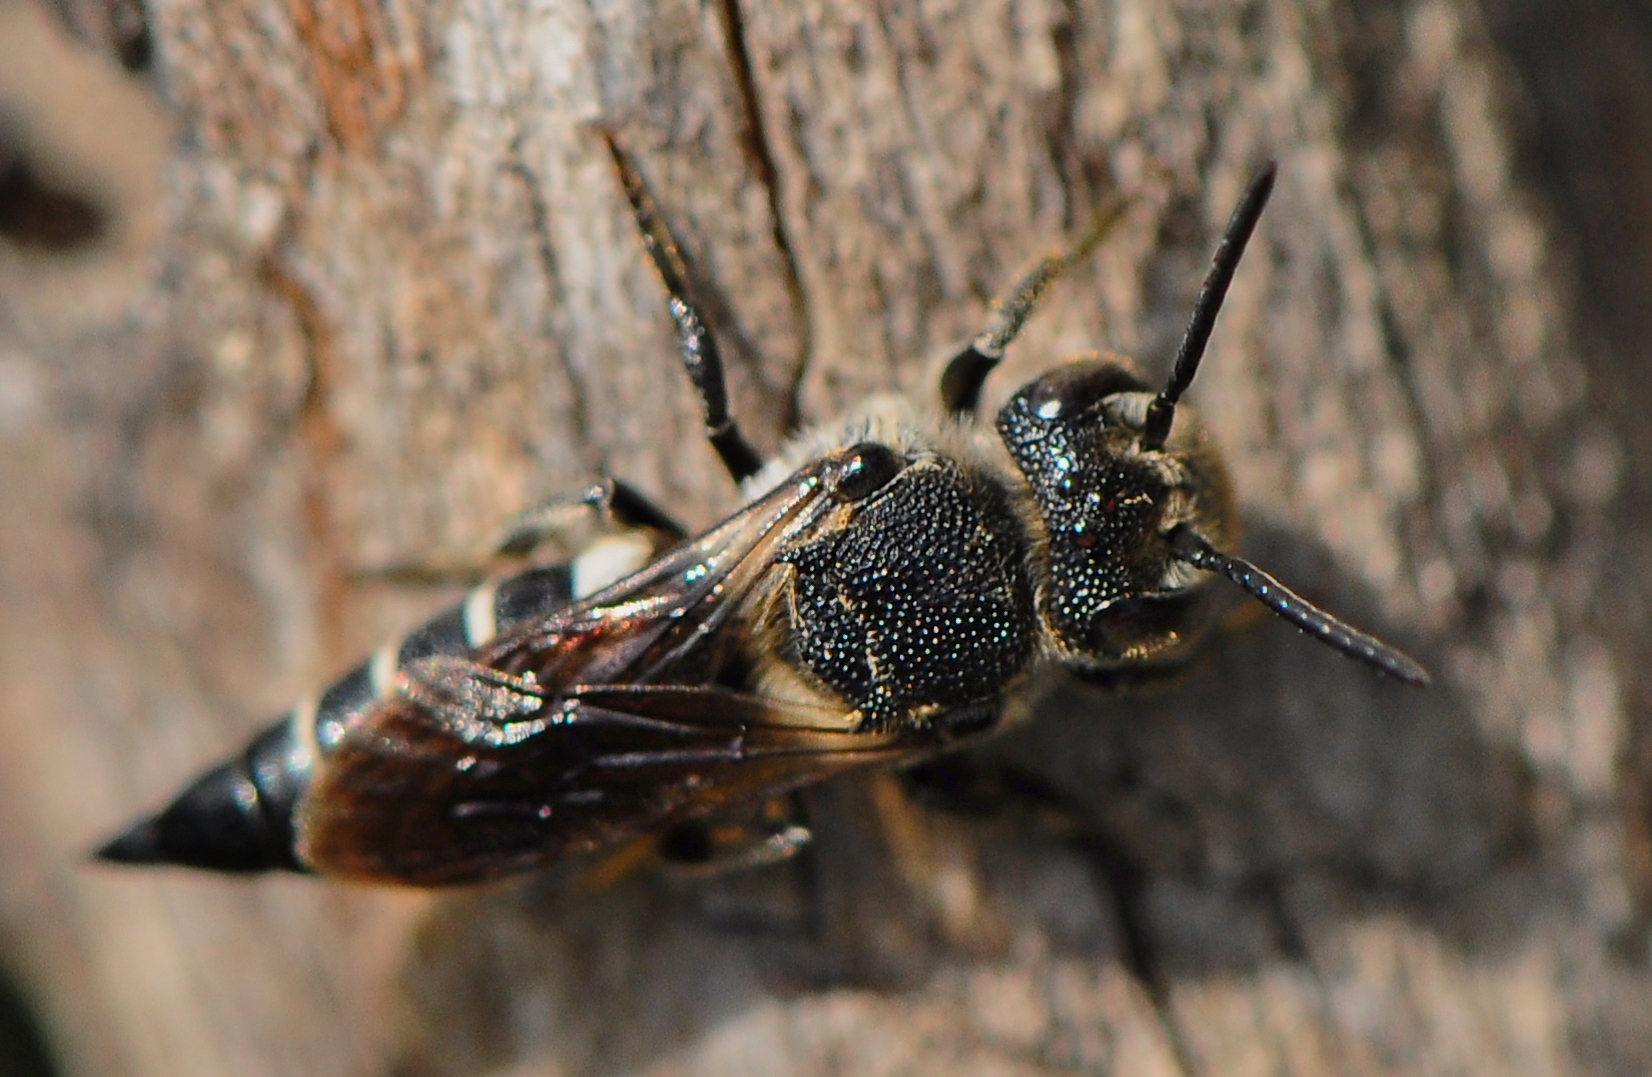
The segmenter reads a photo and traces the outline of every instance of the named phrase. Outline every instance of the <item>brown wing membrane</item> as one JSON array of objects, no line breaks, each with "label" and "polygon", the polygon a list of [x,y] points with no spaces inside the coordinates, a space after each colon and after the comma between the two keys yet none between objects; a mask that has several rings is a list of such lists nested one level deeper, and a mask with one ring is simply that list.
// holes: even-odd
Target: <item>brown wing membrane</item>
[{"label": "brown wing membrane", "polygon": [[776,579],[774,552],[820,524],[833,505],[819,485],[823,464],[800,473],[781,488],[624,582],[461,658],[434,656],[406,666],[392,695],[361,715],[324,754],[298,816],[299,856],[317,871],[365,879],[430,885],[483,881],[598,847],[875,760],[909,753],[922,746],[911,735],[849,733],[844,715],[810,702],[761,698],[717,682],[731,662],[743,659],[738,614],[760,604]]},{"label": "brown wing membrane", "polygon": [[[371,880],[431,885],[479,881],[515,872],[662,828],[677,820],[710,812],[905,751],[895,736],[829,731],[781,723],[817,720],[819,715],[712,687],[674,691],[668,698],[593,690],[594,702],[575,694],[557,699],[558,719],[515,741],[475,741],[425,707],[400,699],[377,710],[370,737],[350,738],[329,766],[327,791],[303,814],[301,853],[319,871]],[[708,718],[691,722],[658,716],[650,711],[675,711],[687,705]]]}]

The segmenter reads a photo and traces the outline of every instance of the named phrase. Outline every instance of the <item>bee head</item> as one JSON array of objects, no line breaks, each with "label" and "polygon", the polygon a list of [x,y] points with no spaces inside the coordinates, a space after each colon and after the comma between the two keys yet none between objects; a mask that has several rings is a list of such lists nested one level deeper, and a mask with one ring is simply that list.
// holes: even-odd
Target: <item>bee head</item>
[{"label": "bee head", "polygon": [[997,430],[1026,480],[1042,526],[1034,565],[1040,618],[1053,650],[1068,664],[1091,669],[1155,663],[1180,658],[1208,622],[1207,589],[1200,585],[1212,574],[1224,576],[1281,617],[1335,649],[1411,684],[1427,684],[1430,676],[1413,659],[1309,603],[1266,572],[1240,557],[1222,551],[1236,540],[1236,514],[1223,470],[1194,417],[1176,406],[1191,385],[1235,270],[1272,190],[1275,171],[1271,163],[1251,182],[1235,210],[1214,256],[1165,386],[1153,394],[1120,359],[1073,361],[1025,385],[998,414]]},{"label": "bee head", "polygon": [[1183,524],[1223,544],[1235,537],[1235,517],[1225,475],[1193,415],[1182,412],[1168,441],[1155,445],[1147,427],[1155,396],[1122,359],[1075,359],[1027,384],[1000,410],[996,427],[1027,483],[1042,526],[1038,561],[1040,617],[1058,653],[1078,666],[1106,666],[1172,660],[1193,643],[1208,618],[1201,581],[1205,576],[1175,554],[1170,535]]}]

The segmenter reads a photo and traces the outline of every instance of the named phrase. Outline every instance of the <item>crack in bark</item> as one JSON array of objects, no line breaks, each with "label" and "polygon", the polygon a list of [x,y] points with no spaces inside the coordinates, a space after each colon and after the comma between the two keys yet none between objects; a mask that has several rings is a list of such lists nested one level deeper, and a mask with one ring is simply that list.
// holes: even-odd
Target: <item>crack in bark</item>
[{"label": "crack in bark", "polygon": [[[947,230],[948,214],[936,208],[938,192],[934,183],[926,183],[910,169],[898,166],[894,171],[895,185],[902,200],[899,211],[915,228],[930,266],[943,291],[956,288],[967,279],[967,270],[951,273],[942,253],[943,245],[940,238]],[[931,126],[926,123],[915,99],[917,94],[909,70],[909,59],[903,56],[894,64],[892,73],[899,92],[902,113],[913,148],[921,154],[939,153]],[[927,333],[935,309],[933,304],[925,301],[920,291],[914,308],[917,332]],[[900,37],[888,11],[879,9],[875,15],[882,33],[893,45]],[[893,328],[888,317],[883,317],[882,326],[886,353],[893,358],[899,354],[893,346]],[[919,40],[915,56],[932,58],[937,50],[929,40]],[[889,304],[880,302],[877,306],[886,312]],[[881,281],[874,280],[874,287],[881,287]]]},{"label": "crack in bark", "polygon": [[1324,985],[1317,966],[1313,962],[1304,927],[1292,911],[1284,890],[1284,876],[1269,873],[1258,878],[1251,889],[1251,896],[1260,902],[1280,953],[1286,960],[1307,970],[1312,974],[1323,995]]},{"label": "crack in bark", "polygon": [[1141,195],[1124,192],[1106,150],[1086,146],[1081,118],[1087,81],[1079,28],[1084,20],[1078,0],[1057,0],[1062,17],[1052,23],[1050,35],[1057,62],[1057,84],[1045,132],[1051,160],[1067,200],[1064,224],[1067,229],[1078,229],[1107,199],[1121,196],[1134,200]]},{"label": "crack in bark", "polygon": [[813,343],[807,296],[804,290],[797,258],[785,222],[777,165],[764,128],[759,95],[748,46],[739,0],[719,0],[718,6],[744,118],[741,142],[765,192],[771,221],[772,238],[781,260],[783,285],[789,299],[797,340],[792,367],[791,384],[786,396],[786,410],[782,417],[782,430],[787,433],[797,431],[800,422],[802,385],[812,360]]},{"label": "crack in bark", "polygon": [[[1079,98],[1077,73],[1080,63],[1074,26],[1077,15],[1072,0],[1066,0],[1058,5],[1063,14],[1063,21],[1052,27],[1052,43],[1057,63],[1056,105],[1052,119],[1045,129],[1053,161],[1070,195],[1076,181],[1072,174],[1076,161],[1076,134],[1075,113]],[[1072,227],[1072,208],[1069,203],[1067,225]]]},{"label": "crack in bark", "polygon": [[[1395,380],[1405,407],[1410,426],[1422,440],[1432,441],[1428,412],[1419,389],[1411,349],[1407,342],[1380,259],[1380,255],[1364,198],[1353,177],[1343,174],[1341,181],[1362,254],[1370,270],[1376,293],[1374,300],[1383,352],[1395,374]],[[1430,445],[1425,444],[1419,455],[1417,504],[1439,505],[1440,486]],[[1401,543],[1398,550],[1403,555],[1410,555],[1410,545]]]},{"label": "crack in bark", "polygon": [[[283,240],[279,240],[258,260],[257,278],[292,311],[302,339],[306,381],[292,424],[310,459],[301,470],[300,487],[301,517],[316,566],[321,653],[334,653],[341,649],[340,631],[350,577],[336,539],[336,519],[326,485],[346,439],[330,409],[332,390],[338,379],[332,329],[310,287],[282,262],[278,253]],[[282,233],[290,236],[297,213],[290,212]]]},{"label": "crack in bark", "polygon": [[1104,834],[1091,830],[1077,840],[1077,844],[1096,871],[1105,887],[1113,896],[1117,912],[1116,925],[1120,933],[1124,968],[1146,993],[1180,1072],[1186,1076],[1198,1072],[1191,1047],[1176,1018],[1170,997],[1168,977],[1146,917],[1145,896],[1149,874],[1142,864]]},{"label": "crack in bark", "polygon": [[338,541],[336,515],[327,485],[347,439],[331,409],[333,391],[339,380],[334,330],[313,288],[283,261],[283,252],[296,241],[304,220],[304,208],[323,153],[321,142],[312,140],[297,162],[296,172],[283,190],[283,209],[278,226],[256,261],[256,281],[287,306],[294,318],[301,338],[305,386],[289,421],[291,432],[310,459],[300,470],[300,512],[316,580],[318,654],[333,654],[342,650],[342,630],[351,575]]},{"label": "crack in bark", "polygon": [[[537,179],[522,157],[522,136],[519,132],[510,143],[510,158],[504,167],[521,181],[526,199],[534,250],[546,280],[546,291],[553,297],[563,296],[562,278],[555,248],[551,240],[549,220],[550,211]],[[552,332],[554,351],[569,388],[568,421],[574,439],[588,464],[593,452],[589,403],[581,374],[571,357],[569,345],[563,334]],[[547,320],[554,323],[557,305],[553,300],[547,309]]]}]

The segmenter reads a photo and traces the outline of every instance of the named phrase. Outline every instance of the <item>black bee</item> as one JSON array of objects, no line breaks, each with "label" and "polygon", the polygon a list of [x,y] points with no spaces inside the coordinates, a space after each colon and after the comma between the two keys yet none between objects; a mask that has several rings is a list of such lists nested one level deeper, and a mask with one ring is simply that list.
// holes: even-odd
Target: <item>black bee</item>
[{"label": "black bee", "polygon": [[765,465],[729,418],[719,353],[689,298],[679,254],[632,161],[608,140],[647,250],[665,283],[685,365],[702,400],[709,438],[747,498],[743,509],[695,538],[631,489],[613,481],[528,517],[506,547],[530,549],[571,506],[591,509],[608,534],[577,559],[493,582],[351,672],[191,785],[168,807],[102,847],[101,859],[247,872],[281,869],[421,885],[464,883],[515,873],[722,813],[868,763],[913,763],[995,730],[1006,695],[1048,662],[1107,676],[1181,661],[1213,618],[1213,576],[1224,576],[1319,641],[1406,682],[1425,685],[1429,676],[1411,659],[1310,604],[1260,569],[1222,550],[1236,542],[1236,512],[1221,461],[1197,420],[1176,404],[1192,380],[1232,275],[1274,184],[1271,164],[1249,185],[1222,238],[1166,386],[1154,394],[1121,359],[1076,358],[1021,387],[988,427],[974,416],[982,385],[1052,279],[1101,236],[1102,224],[1072,252],[1046,259],[997,306],[990,326],[948,364],[937,410],[888,395],[797,439]]}]

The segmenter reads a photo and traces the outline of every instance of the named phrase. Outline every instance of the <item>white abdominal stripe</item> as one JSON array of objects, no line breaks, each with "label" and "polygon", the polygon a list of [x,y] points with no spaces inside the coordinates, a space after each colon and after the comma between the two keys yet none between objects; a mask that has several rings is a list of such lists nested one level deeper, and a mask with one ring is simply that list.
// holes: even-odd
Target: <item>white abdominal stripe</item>
[{"label": "white abdominal stripe", "polygon": [[642,531],[628,531],[607,535],[594,542],[571,561],[571,596],[576,599],[584,599],[641,570],[654,558],[656,544]]},{"label": "white abdominal stripe", "polygon": [[100,860],[123,863],[170,863],[223,871],[312,870],[301,837],[294,830],[294,813],[310,785],[317,764],[340,743],[352,722],[396,688],[399,672],[407,663],[432,656],[465,654],[514,629],[548,615],[572,600],[573,573],[566,565],[532,570],[476,589],[465,600],[354,668],[317,697],[303,702],[253,740],[244,752],[200,775],[162,811],[133,825],[97,850]]},{"label": "white abdominal stripe", "polygon": [[578,569],[560,565],[536,569],[476,587],[460,602],[401,639],[386,644],[367,660],[345,674],[322,693],[318,701],[302,703],[289,713],[294,733],[300,744],[313,745],[322,756],[335,747],[352,719],[394,690],[398,672],[410,662],[432,656],[460,655],[480,647],[520,625],[543,617],[574,599]]}]

